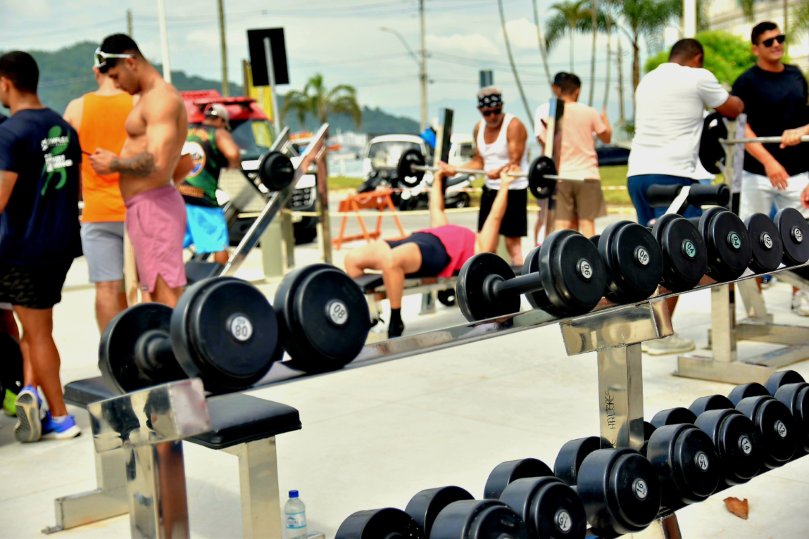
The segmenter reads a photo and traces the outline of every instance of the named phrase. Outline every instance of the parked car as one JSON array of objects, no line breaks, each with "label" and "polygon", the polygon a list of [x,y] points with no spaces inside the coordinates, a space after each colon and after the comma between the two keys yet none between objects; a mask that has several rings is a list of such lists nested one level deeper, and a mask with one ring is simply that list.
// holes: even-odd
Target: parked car
[{"label": "parked car", "polygon": [[[242,171],[227,169],[222,171],[219,184],[221,200],[233,200],[248,185],[245,181],[243,175],[253,178],[256,174],[260,157],[269,150],[276,135],[273,125],[254,98],[242,97],[224,97],[215,90],[181,91],[188,115],[189,126],[202,124],[205,109],[209,104],[216,103],[224,105],[228,111],[231,133],[241,152]],[[317,198],[316,179],[315,174],[305,174],[298,182],[286,206],[294,211],[309,212],[315,210]],[[246,206],[240,208],[240,213],[230,229],[230,245],[237,245],[254,221],[256,213],[262,210],[266,202],[262,197],[254,196]],[[307,217],[297,218],[294,223],[295,243],[306,243],[314,240],[319,217]],[[292,144],[293,148],[299,147],[303,143],[299,141]]]}]

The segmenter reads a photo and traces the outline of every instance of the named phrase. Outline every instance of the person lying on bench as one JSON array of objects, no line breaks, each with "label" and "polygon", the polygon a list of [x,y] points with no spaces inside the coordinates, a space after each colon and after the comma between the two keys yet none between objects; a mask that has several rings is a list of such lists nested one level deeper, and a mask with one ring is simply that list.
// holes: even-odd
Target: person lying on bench
[{"label": "person lying on bench", "polygon": [[[344,262],[346,273],[353,278],[363,275],[366,270],[381,271],[386,292],[390,303],[391,315],[388,330],[388,338],[401,336],[405,327],[401,319],[401,305],[405,278],[430,277],[449,277],[458,272],[467,259],[479,252],[495,252],[499,241],[499,230],[507,205],[508,185],[514,180],[514,176],[501,175],[501,188],[494,201],[490,212],[481,230],[477,234],[467,227],[449,224],[445,210],[442,185],[446,173],[440,171],[435,174],[429,198],[430,221],[431,227],[417,231],[402,240],[377,240],[348,252]],[[509,172],[517,167],[513,166],[503,172]]]}]

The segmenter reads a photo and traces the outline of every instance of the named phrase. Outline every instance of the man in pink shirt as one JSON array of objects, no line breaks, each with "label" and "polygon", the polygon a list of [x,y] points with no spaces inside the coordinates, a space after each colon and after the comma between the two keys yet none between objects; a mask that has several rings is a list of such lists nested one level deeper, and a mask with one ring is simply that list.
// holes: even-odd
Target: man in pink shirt
[{"label": "man in pink shirt", "polygon": [[[575,180],[562,180],[557,183],[554,196],[555,208],[554,229],[571,229],[579,231],[589,238],[595,234],[595,218],[606,215],[606,204],[601,185],[594,136],[605,143],[610,143],[612,130],[605,112],[599,113],[593,108],[578,102],[581,86],[579,77],[571,73],[565,73],[558,82],[559,97],[564,103],[564,110],[561,122],[562,141],[559,159],[559,176]],[[536,134],[544,146],[546,131],[541,121]]]},{"label": "man in pink shirt", "polygon": [[508,189],[515,176],[505,176],[505,172],[519,172],[517,165],[509,165],[501,172],[500,189],[497,194],[481,230],[476,234],[466,227],[449,224],[445,210],[442,185],[446,172],[440,171],[435,174],[429,200],[431,228],[420,230],[401,240],[377,240],[349,252],[344,261],[346,273],[353,278],[359,277],[367,270],[381,271],[387,296],[390,302],[391,316],[388,331],[388,338],[401,336],[405,327],[401,319],[401,306],[405,277],[448,277],[459,271],[468,258],[479,252],[495,252],[499,241],[499,233],[508,202]]}]

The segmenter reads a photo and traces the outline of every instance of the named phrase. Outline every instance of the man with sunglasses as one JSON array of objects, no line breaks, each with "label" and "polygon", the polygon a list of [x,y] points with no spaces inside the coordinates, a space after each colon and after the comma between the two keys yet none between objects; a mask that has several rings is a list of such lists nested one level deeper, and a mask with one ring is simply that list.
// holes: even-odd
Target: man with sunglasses
[{"label": "man with sunglasses", "polygon": [[127,137],[119,155],[100,147],[88,158],[97,174],[119,173],[121,193],[126,207],[126,229],[134,249],[136,263],[144,300],[160,302],[174,308],[186,283],[185,269],[183,262],[183,242],[186,226],[185,205],[172,180],[180,158],[187,131],[187,115],[183,101],[179,94],[144,57],[135,42],[124,33],[106,36],[96,53],[100,71],[107,74],[121,90],[140,97],[125,122]]},{"label": "man with sunglasses", "polygon": [[193,244],[197,253],[212,253],[215,262],[225,266],[228,260],[229,233],[224,214],[217,201],[216,194],[221,170],[228,167],[237,168],[241,167],[240,150],[229,131],[229,113],[223,104],[213,103],[205,109],[202,125],[189,129],[183,153],[188,152],[193,159],[194,166],[184,179],[177,187],[186,203],[187,228],[184,243],[185,248]]},{"label": "man with sunglasses", "polygon": [[[478,221],[478,232],[482,230],[500,187],[501,172],[513,166],[522,171],[528,171],[528,163],[526,151],[527,131],[522,122],[513,115],[503,112],[503,101],[501,91],[494,87],[487,87],[480,90],[477,96],[479,110],[483,118],[474,128],[474,151],[473,158],[458,168],[471,168],[484,170],[486,174],[486,181],[481,199]],[[514,180],[509,187],[507,206],[498,232],[505,237],[505,242],[512,264],[522,265],[523,261],[521,238],[527,235],[527,178],[523,177]],[[444,173],[451,176],[457,173],[455,168],[443,163],[438,163]]]},{"label": "man with sunglasses", "polygon": [[[733,93],[744,101],[747,118],[745,137],[766,136],[783,136],[785,132],[802,126],[807,123],[806,105],[809,94],[806,81],[798,67],[783,63],[785,36],[773,22],[765,21],[754,26],[751,33],[752,51],[756,58],[756,64],[741,74],[733,84]],[[745,145],[745,151],[739,215],[744,219],[757,212],[768,213],[774,203],[778,209],[785,207],[801,208],[800,193],[809,183],[809,154],[804,147],[773,144],[750,143]]]}]

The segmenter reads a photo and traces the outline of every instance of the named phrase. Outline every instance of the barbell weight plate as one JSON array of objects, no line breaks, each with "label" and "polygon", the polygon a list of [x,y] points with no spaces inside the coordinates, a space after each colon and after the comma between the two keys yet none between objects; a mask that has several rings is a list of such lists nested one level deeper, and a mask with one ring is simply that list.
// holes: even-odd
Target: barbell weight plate
[{"label": "barbell weight plate", "polygon": [[767,380],[764,385],[770,395],[774,396],[776,391],[782,386],[790,384],[805,383],[805,379],[797,371],[786,369],[788,370],[778,371],[774,372]]},{"label": "barbell weight plate", "polygon": [[583,539],[586,535],[587,522],[583,505],[573,489],[555,477],[534,477],[517,479],[509,484],[499,499],[513,509],[527,525],[530,538],[544,538]]},{"label": "barbell weight plate", "polygon": [[419,150],[412,148],[403,152],[397,164],[397,171],[396,175],[399,183],[407,187],[415,187],[422,181],[424,174],[424,170],[413,170],[412,165],[422,166],[426,165],[425,157]]},{"label": "barbell weight plate", "polygon": [[667,214],[660,217],[653,226],[652,232],[661,248],[663,259],[663,271],[661,283],[665,288],[674,292],[682,292],[694,288],[705,273],[707,266],[707,250],[703,239],[697,227],[685,218],[675,214]]},{"label": "barbell weight plate", "polygon": [[440,512],[435,521],[429,539],[464,539],[497,538],[528,539],[528,535],[526,525],[515,511],[502,502],[495,500],[462,500],[450,504]]},{"label": "barbell weight plate", "polygon": [[719,456],[722,478],[728,485],[735,485],[745,483],[757,475],[761,470],[763,462],[763,457],[761,445],[755,433],[755,428],[751,420],[733,408],[722,410],[707,410],[697,417],[694,424],[709,436],[712,440]]},{"label": "barbell weight plate", "polygon": [[289,157],[277,151],[270,151],[263,156],[260,160],[258,170],[258,175],[264,185],[271,191],[280,191],[290,185],[294,178],[295,173],[295,169]]},{"label": "barbell weight plate", "polygon": [[544,156],[539,156],[530,163],[527,175],[529,189],[534,197],[538,199],[548,198],[552,196],[555,190],[556,180],[547,177],[557,175],[556,166],[554,162],[550,157]]},{"label": "barbell weight plate", "polygon": [[788,266],[805,264],[809,258],[809,226],[801,213],[797,210],[793,208],[783,208],[776,213],[774,220],[779,231],[784,246],[783,259],[784,264]]},{"label": "barbell weight plate", "polygon": [[574,316],[590,312],[602,298],[606,289],[608,277],[606,268],[596,247],[583,235],[571,230],[562,230],[553,233],[543,241],[540,251],[539,272],[544,291],[551,303],[548,312],[556,316]]},{"label": "barbell weight plate", "polygon": [[630,303],[644,300],[655,292],[662,277],[663,267],[662,254],[658,243],[648,229],[634,222],[622,221],[609,225],[602,234],[598,243],[598,250],[607,268],[607,273],[610,277],[605,297],[616,303]]},{"label": "barbell weight plate", "polygon": [[525,458],[499,463],[490,473],[484,487],[484,498],[491,499],[495,499],[499,498],[506,486],[513,481],[519,478],[553,476],[553,471],[543,462],[534,458]]},{"label": "barbell weight plate", "polygon": [[776,269],[780,266],[783,255],[783,242],[780,236],[778,228],[768,215],[757,213],[747,218],[745,224],[751,244],[752,256],[750,267],[755,273],[767,273]]},{"label": "barbell weight plate", "polygon": [[143,303],[131,307],[121,312],[112,319],[103,333],[100,341],[98,366],[107,385],[121,393],[126,393],[163,383],[182,379],[187,377],[175,361],[159,366],[159,373],[155,372],[151,375],[139,367],[136,357],[138,340],[145,332],[154,330],[164,332],[168,339],[172,309],[164,305],[155,303]]},{"label": "barbell weight plate", "polygon": [[702,165],[706,170],[712,174],[719,174],[721,171],[720,163],[724,163],[725,157],[725,149],[719,139],[727,139],[728,135],[727,127],[720,113],[715,112],[708,115],[704,118],[702,131],[698,155]]},{"label": "barbell weight plate", "polygon": [[498,279],[507,280],[515,277],[514,271],[508,263],[500,257],[492,253],[479,253],[466,261],[459,272],[456,287],[456,299],[462,313],[467,320],[473,321],[486,319],[518,312],[520,308],[520,295],[512,292],[501,294],[497,299],[493,298],[489,291],[490,284]]},{"label": "barbell weight plate", "polygon": [[690,424],[664,425],[654,431],[647,443],[647,458],[656,470],[661,481],[664,495],[663,503],[668,507],[677,508],[681,505],[702,501],[714,493],[719,485],[720,477],[719,461],[712,441],[706,433]]},{"label": "barbell weight plate", "polygon": [[255,287],[245,281],[232,277],[217,277],[201,281],[188,288],[181,297],[171,317],[171,339],[178,362],[188,377],[199,377],[207,390],[215,393],[239,391],[250,387],[264,377],[274,362],[281,359],[282,351],[276,314],[266,297]]},{"label": "barbell weight plate", "polygon": [[[547,311],[552,306],[544,290],[541,289],[525,293],[525,297],[533,308]],[[522,271],[522,275],[525,275],[539,272],[539,263],[540,247],[535,247],[525,257]]]},{"label": "barbell weight plate", "polygon": [[437,516],[445,507],[454,502],[464,500],[473,500],[474,496],[463,488],[455,486],[447,486],[422,490],[412,497],[404,510],[417,524],[423,533],[423,537],[429,537],[431,532],[432,526]]},{"label": "barbell weight plate", "polygon": [[708,259],[708,275],[718,281],[723,282],[735,280],[747,269],[752,257],[751,243],[745,225],[736,214],[720,207],[712,207],[705,211],[699,220],[699,228],[707,247]]},{"label": "barbell weight plate", "polygon": [[342,271],[328,264],[313,264],[294,271],[285,276],[276,292],[274,304],[277,310],[283,345],[291,357],[288,366],[310,373],[330,371],[340,369],[354,359],[363,348],[371,327],[369,307],[358,285]]},{"label": "barbell weight plate", "polygon": [[348,517],[342,522],[335,535],[335,539],[425,539],[415,521],[404,511],[394,508],[384,508],[382,509],[358,511]]},{"label": "barbell weight plate", "polygon": [[582,462],[589,454],[601,448],[602,444],[601,438],[594,436],[567,441],[561,448],[554,463],[554,475],[569,485],[574,486],[577,482],[578,473]]},{"label": "barbell weight plate", "polygon": [[800,438],[798,424],[789,409],[781,402],[769,396],[752,396],[741,400],[736,406],[738,410],[752,421],[761,440],[764,451],[764,464],[767,468],[771,469],[781,466],[789,461],[803,442]]},{"label": "barbell weight plate", "polygon": [[630,449],[600,449],[591,453],[583,460],[578,474],[577,493],[583,502],[588,521],[596,535],[612,536],[640,532],[650,525],[656,517],[660,507],[661,489],[658,477],[650,462],[638,452]]}]

